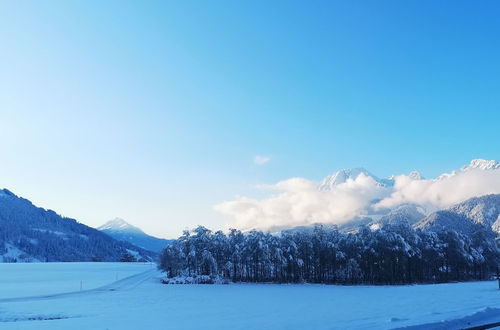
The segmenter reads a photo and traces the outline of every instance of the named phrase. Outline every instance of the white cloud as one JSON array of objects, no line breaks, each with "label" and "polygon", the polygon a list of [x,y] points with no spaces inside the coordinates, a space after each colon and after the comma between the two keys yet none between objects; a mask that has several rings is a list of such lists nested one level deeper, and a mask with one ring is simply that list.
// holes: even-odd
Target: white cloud
[{"label": "white cloud", "polygon": [[267,156],[257,155],[256,157],[255,155],[253,162],[257,165],[263,165],[267,163],[271,160],[271,158]]},{"label": "white cloud", "polygon": [[231,221],[226,226],[246,230],[252,229],[275,230],[316,223],[330,223],[341,224],[359,216],[383,212],[390,208],[406,203],[414,203],[422,206],[429,211],[446,208],[471,197],[494,193],[500,193],[500,170],[479,170],[475,169],[431,180],[416,180],[407,175],[396,176],[394,187],[384,187],[379,185],[371,177],[361,174],[355,179],[350,179],[343,183],[336,186],[330,191],[318,191],[316,182],[301,178],[291,178],[266,187],[279,192],[267,198],[259,199],[239,197],[232,201],[224,202],[213,207],[218,211],[231,217]]},{"label": "white cloud", "polygon": [[411,180],[407,175],[397,176],[393,193],[387,198],[377,203],[376,208],[390,208],[405,203],[415,203],[431,209],[439,209],[446,208],[472,197],[488,194],[500,193],[500,170],[489,170],[471,169],[473,170],[460,171],[453,175],[448,176],[444,176],[440,179],[428,180]]},{"label": "white cloud", "polygon": [[318,223],[340,223],[348,221],[355,216],[363,214],[370,206],[373,200],[377,200],[390,195],[391,191],[386,187],[381,187],[370,177],[363,174],[354,179],[339,185],[333,191],[318,191],[316,182],[300,178],[294,178],[279,182],[271,187],[282,192],[268,198],[260,200],[243,197],[216,205],[215,209],[220,212],[231,216],[233,220],[228,226],[246,230],[257,228],[265,230],[270,229],[275,229]]}]

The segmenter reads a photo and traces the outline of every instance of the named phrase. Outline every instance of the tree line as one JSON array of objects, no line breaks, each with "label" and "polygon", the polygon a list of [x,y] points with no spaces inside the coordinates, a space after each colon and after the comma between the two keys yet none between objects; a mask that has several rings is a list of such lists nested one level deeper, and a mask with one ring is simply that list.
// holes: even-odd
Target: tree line
[{"label": "tree line", "polygon": [[495,241],[495,233],[486,229],[477,231],[468,237],[453,230],[442,230],[437,232],[416,230],[406,223],[394,225],[386,225],[377,230],[371,230],[367,227],[361,227],[356,233],[342,233],[337,228],[317,225],[309,229],[283,231],[277,235],[254,230],[246,233],[232,228],[227,235],[221,231],[213,232],[201,225],[192,231],[185,231],[182,236],[165,248],[161,255],[159,268],[166,272],[168,278],[205,276],[221,278],[235,282],[314,283],[349,284],[400,284],[479,280],[485,279],[496,273],[500,258],[500,251]]}]

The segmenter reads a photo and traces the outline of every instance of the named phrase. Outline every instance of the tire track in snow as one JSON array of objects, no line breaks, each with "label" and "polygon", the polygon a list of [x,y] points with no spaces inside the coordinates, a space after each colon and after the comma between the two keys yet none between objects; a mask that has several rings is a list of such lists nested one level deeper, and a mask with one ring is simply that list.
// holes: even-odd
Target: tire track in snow
[{"label": "tire track in snow", "polygon": [[40,300],[64,298],[78,296],[85,296],[95,294],[99,294],[134,289],[142,283],[150,279],[156,275],[158,271],[154,269],[151,269],[146,271],[136,274],[97,288],[87,290],[67,292],[63,293],[40,295],[36,296],[20,297],[0,299],[0,303],[17,302],[24,302]]}]

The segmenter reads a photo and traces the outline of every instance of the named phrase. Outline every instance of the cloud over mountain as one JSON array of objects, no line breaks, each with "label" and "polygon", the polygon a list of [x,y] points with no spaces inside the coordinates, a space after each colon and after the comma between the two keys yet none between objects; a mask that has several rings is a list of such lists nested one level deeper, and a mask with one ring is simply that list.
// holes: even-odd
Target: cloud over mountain
[{"label": "cloud over mountain", "polygon": [[422,206],[429,211],[445,208],[472,197],[496,193],[500,193],[500,167],[497,161],[473,160],[471,164],[451,173],[442,175],[435,179],[423,179],[413,173],[395,176],[388,179],[379,179],[363,169],[349,170],[342,170],[330,176],[329,185],[325,187],[325,181],[319,183],[302,178],[291,178],[266,187],[277,192],[269,197],[261,199],[242,197],[216,205],[215,210],[232,217],[228,226],[246,230],[253,229],[274,230],[316,223],[341,224],[360,216],[383,214],[400,205],[409,203]]}]

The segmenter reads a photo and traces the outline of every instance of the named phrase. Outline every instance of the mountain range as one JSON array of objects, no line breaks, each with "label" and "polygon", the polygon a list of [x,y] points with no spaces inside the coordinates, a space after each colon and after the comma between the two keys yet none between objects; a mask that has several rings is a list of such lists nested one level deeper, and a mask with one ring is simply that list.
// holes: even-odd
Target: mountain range
[{"label": "mountain range", "polygon": [[116,218],[109,221],[97,228],[97,229],[119,241],[127,242],[147,250],[159,253],[170,243],[170,240],[163,239],[152,236],[145,233],[139,228],[132,225],[120,218]]},{"label": "mountain range", "polygon": [[450,229],[462,234],[469,236],[480,230],[485,230],[500,238],[500,194],[493,194],[472,198],[457,204],[447,209],[441,210],[425,215],[425,211],[418,206],[410,204],[399,206],[387,214],[376,219],[369,217],[365,217],[357,218],[338,226],[340,231],[350,233],[355,233],[362,227],[366,226],[373,230],[377,230],[386,225],[396,225],[404,223],[410,225],[416,229],[436,232],[446,229]]},{"label": "mountain range", "polygon": [[[471,198],[449,208],[429,213],[420,205],[412,204],[405,204],[395,207],[385,214],[377,214],[358,217],[339,225],[339,229],[345,232],[355,232],[362,226],[367,226],[373,230],[378,229],[387,224],[395,224],[403,222],[422,230],[437,231],[444,228],[452,229],[464,234],[470,234],[480,228],[486,228],[500,236],[500,194],[490,194]],[[318,190],[323,191],[333,190],[339,185],[355,179],[362,174],[373,179],[379,185],[385,187],[393,186],[395,182],[395,176],[381,179],[363,168],[355,168],[351,169],[343,169],[328,176],[319,183]],[[494,160],[474,159],[467,165],[462,167],[458,170],[443,174],[430,181],[440,181],[472,170],[485,171],[500,170],[500,162]],[[419,172],[413,171],[408,176],[413,180],[425,180]]]},{"label": "mountain range", "polygon": [[[371,178],[381,186],[393,186],[395,182],[395,175],[384,178],[380,178],[363,168],[348,168],[346,169],[342,169],[324,178],[318,186],[318,190],[325,191],[331,190],[335,187],[350,180],[354,180],[361,174]],[[495,160],[474,159],[467,165],[462,167],[458,170],[443,174],[433,180],[441,180],[465,172],[472,170],[482,170],[487,171],[500,169],[500,162]],[[422,180],[425,178],[417,171],[412,171],[407,175],[414,180]]]},{"label": "mountain range", "polygon": [[[0,193],[0,262],[93,261],[120,261],[125,254],[132,255],[137,260],[153,260],[170,241],[150,236],[138,228],[120,219],[111,220],[97,229],[89,227],[73,219],[60,216],[56,212],[35,206],[28,200],[18,196],[4,188]],[[418,204],[406,203],[381,211],[357,217],[338,226],[339,230],[346,232],[356,232],[362,227],[367,227],[374,231],[386,226],[405,223],[423,231],[439,231],[443,229],[452,229],[462,234],[471,235],[484,230],[500,238],[500,194],[487,194],[468,199],[444,209],[429,212]],[[329,191],[350,180],[355,180],[361,174],[371,178],[381,187],[391,187],[398,180],[393,177],[381,179],[362,168],[341,170],[327,177],[318,185],[317,190],[326,192],[329,197]],[[475,159],[470,164],[452,172],[427,181],[439,182],[469,171],[494,171],[495,178],[500,168],[500,162]],[[412,180],[424,180],[419,172],[412,172],[408,176]]]}]

